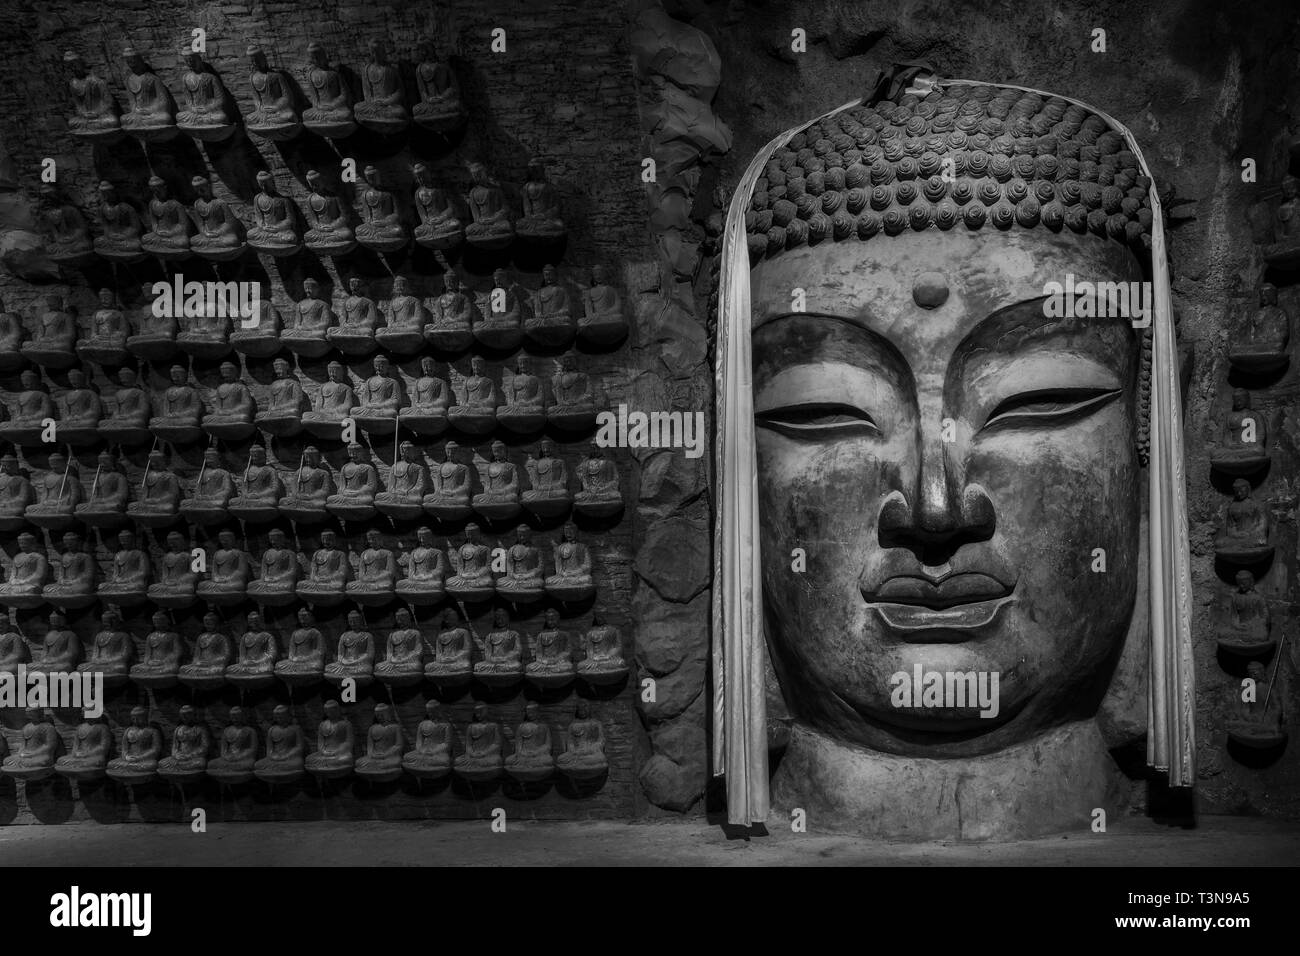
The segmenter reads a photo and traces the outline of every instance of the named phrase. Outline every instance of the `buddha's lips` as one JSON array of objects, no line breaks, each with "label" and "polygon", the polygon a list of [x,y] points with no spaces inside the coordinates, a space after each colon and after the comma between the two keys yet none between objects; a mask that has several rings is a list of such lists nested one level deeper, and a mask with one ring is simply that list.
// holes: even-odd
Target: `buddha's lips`
[{"label": "buddha's lips", "polygon": [[923,576],[899,575],[887,579],[874,594],[864,595],[870,603],[917,606],[934,610],[942,610],[958,606],[992,601],[1009,596],[1014,588],[987,574],[971,572],[951,574],[938,580]]}]

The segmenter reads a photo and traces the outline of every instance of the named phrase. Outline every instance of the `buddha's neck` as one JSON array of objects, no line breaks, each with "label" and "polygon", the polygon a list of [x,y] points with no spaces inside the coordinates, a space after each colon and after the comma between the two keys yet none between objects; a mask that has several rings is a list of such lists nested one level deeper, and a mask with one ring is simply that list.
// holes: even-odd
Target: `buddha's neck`
[{"label": "buddha's neck", "polygon": [[1103,809],[1109,822],[1127,811],[1130,788],[1111,756],[1094,721],[1088,720],[1054,729],[1040,736],[994,754],[965,758],[937,759],[889,755],[842,744],[797,723],[792,728],[789,744],[772,781],[773,820],[784,823],[796,807],[806,811],[808,830],[852,831],[872,838],[914,841],[941,840],[1010,840],[1051,833],[1090,833],[1096,808]]}]

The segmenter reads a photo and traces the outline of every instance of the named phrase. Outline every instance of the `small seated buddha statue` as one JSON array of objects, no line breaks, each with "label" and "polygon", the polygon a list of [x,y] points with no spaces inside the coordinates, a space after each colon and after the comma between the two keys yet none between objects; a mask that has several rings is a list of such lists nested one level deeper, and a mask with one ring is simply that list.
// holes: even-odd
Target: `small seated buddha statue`
[{"label": "small seated buddha statue", "polygon": [[254,777],[272,786],[290,784],[302,777],[305,771],[305,746],[301,729],[295,721],[289,708],[282,704],[276,706],[272,713],[272,724],[267,732],[266,755],[254,763]]},{"label": "small seated buddha statue", "polygon": [[399,449],[400,457],[393,465],[389,472],[386,490],[375,496],[375,506],[378,511],[391,517],[412,520],[423,515],[423,499],[429,493],[430,485],[428,471],[416,447],[411,442],[402,442]]},{"label": "small seated buddha statue", "polygon": [[112,445],[127,446],[138,445],[153,438],[149,426],[153,417],[150,396],[139,384],[135,370],[124,368],[117,373],[118,386],[112,396],[115,407],[109,416],[101,422],[99,432],[106,442]]},{"label": "small seated buddha statue", "polygon": [[245,127],[253,136],[277,142],[290,140],[300,133],[302,126],[296,107],[293,82],[284,71],[270,67],[265,53],[258,44],[249,44],[246,50],[250,63],[249,81],[255,109],[244,117]]},{"label": "small seated buddha statue", "polygon": [[98,430],[103,410],[99,394],[87,382],[85,372],[74,367],[68,371],[67,376],[69,387],[58,400],[59,412],[57,433],[60,441],[76,446],[93,443],[99,440]]},{"label": "small seated buddha statue", "polygon": [[1214,540],[1216,557],[1233,564],[1247,565],[1266,560],[1273,554],[1274,547],[1270,540],[1271,522],[1268,510],[1253,498],[1250,482],[1243,477],[1233,481],[1234,499],[1224,507],[1220,528]]},{"label": "small seated buddha statue", "polygon": [[185,704],[179,709],[180,722],[173,732],[171,754],[159,761],[157,771],[159,776],[177,785],[193,782],[204,775],[211,743],[209,731],[205,724],[199,720],[199,713],[191,704]]},{"label": "small seated buddha statue", "polygon": [[425,677],[440,687],[456,687],[468,683],[473,675],[473,644],[470,631],[459,620],[456,610],[448,607],[443,614],[441,629],[434,643],[432,658],[425,664],[424,671]]},{"label": "small seated buddha statue", "polygon": [[346,589],[353,576],[352,569],[347,553],[337,547],[337,535],[327,528],[320,533],[321,546],[312,553],[308,567],[308,578],[297,583],[296,592],[300,600],[314,606],[332,606],[341,603],[347,596]]},{"label": "small seated buddha statue", "polygon": [[39,373],[32,369],[24,369],[20,376],[21,390],[18,395],[16,406],[6,422],[0,414],[0,437],[15,444],[32,445],[39,443],[43,432],[47,429],[46,421],[55,419],[55,404],[40,377]]},{"label": "small seated buddha statue", "polygon": [[246,592],[252,576],[251,561],[248,554],[237,546],[235,533],[227,528],[218,533],[218,545],[212,555],[207,579],[197,585],[196,594],[199,599],[213,606],[230,606],[242,603],[246,597]]},{"label": "small seated buddha statue", "polygon": [[387,638],[384,660],[375,665],[374,672],[376,678],[389,686],[411,686],[423,681],[423,637],[414,624],[411,612],[405,608],[399,608],[394,615],[395,623]]},{"label": "small seated buddha statue", "polygon": [[306,771],[321,779],[334,779],[350,775],[353,771],[355,762],[354,747],[354,733],[350,721],[342,715],[338,701],[328,699],[323,706],[323,716],[317,727],[317,749],[307,756],[305,763]]},{"label": "small seated buddha statue", "polygon": [[347,355],[363,356],[372,353],[377,346],[375,334],[380,318],[376,304],[366,293],[365,283],[361,278],[354,276],[349,281],[349,294],[343,301],[341,321],[338,325],[327,330],[327,339],[340,351]]},{"label": "small seated buddha statue", "polygon": [[1262,661],[1254,660],[1246,664],[1246,675],[1253,684],[1254,693],[1247,700],[1242,686],[1233,687],[1233,700],[1236,710],[1234,717],[1226,723],[1228,741],[1236,745],[1254,750],[1269,750],[1285,743],[1287,738],[1284,693],[1269,693],[1274,689],[1281,691],[1281,687],[1271,687],[1275,682],[1269,679],[1268,670]]},{"label": "small seated buddha statue", "polygon": [[1279,305],[1277,288],[1269,282],[1260,286],[1259,306],[1249,320],[1246,331],[1245,341],[1233,343],[1230,348],[1229,359],[1233,367],[1249,373],[1261,374],[1273,371],[1285,365],[1289,359],[1288,349],[1290,341],[1291,318],[1286,309]]},{"label": "small seated buddha statue", "polygon": [[424,346],[423,330],[426,323],[426,312],[420,297],[409,294],[407,277],[399,275],[393,281],[391,297],[388,304],[387,324],[375,332],[375,339],[383,349],[398,355],[416,355]]},{"label": "small seated buddha statue", "polygon": [[304,298],[297,304],[297,312],[294,326],[282,333],[282,341],[292,352],[308,358],[318,358],[326,354],[332,346],[328,338],[328,332],[336,323],[336,317],[328,301],[321,297],[321,285],[313,278],[309,277],[303,281]]},{"label": "small seated buddha statue", "polygon": [[573,499],[568,489],[567,467],[564,461],[556,455],[554,443],[544,438],[539,444],[535,457],[530,456],[524,465],[531,487],[520,495],[522,507],[532,514],[543,517],[557,516],[566,513],[572,504]]},{"label": "small seated buddha statue", "polygon": [[538,431],[545,427],[547,420],[542,380],[531,373],[526,359],[521,356],[516,359],[515,373],[503,387],[505,401],[497,410],[496,417],[498,423],[512,432],[529,433]]},{"label": "small seated buddha statue", "polygon": [[17,539],[19,550],[14,556],[7,572],[6,578],[0,586],[0,604],[14,609],[35,609],[44,603],[43,591],[50,574],[49,559],[43,550],[37,550],[37,538],[29,532],[22,532]]},{"label": "small seated buddha statue", "polygon": [[556,574],[545,579],[545,590],[548,595],[563,602],[580,601],[594,596],[596,590],[592,574],[592,562],[588,548],[577,540],[577,528],[571,521],[563,526],[561,542],[555,546],[555,562]]},{"label": "small seated buddha statue", "polygon": [[26,707],[25,712],[26,722],[21,731],[21,743],[18,751],[7,756],[0,765],[0,772],[7,776],[33,782],[44,779],[53,774],[61,743],[59,736],[53,724],[45,719],[43,707]]},{"label": "small seated buddha statue", "polygon": [[401,762],[402,768],[415,778],[422,780],[436,780],[447,776],[451,770],[453,755],[453,726],[443,718],[440,704],[435,699],[425,703],[425,719],[421,721],[416,731],[413,749],[404,755]]},{"label": "small seated buddha statue", "polygon": [[141,660],[130,668],[130,679],[135,684],[156,689],[174,686],[177,682],[184,646],[181,638],[175,630],[167,613],[159,609],[152,617],[154,630],[146,636]]},{"label": "small seated buddha statue", "polygon": [[192,221],[189,213],[180,201],[170,196],[167,182],[155,174],[148,181],[151,197],[146,208],[146,220],[147,230],[141,238],[140,245],[142,251],[163,261],[177,261],[191,257],[190,237]]},{"label": "small seated buddha statue", "polygon": [[478,524],[471,522],[465,526],[463,543],[454,549],[448,544],[448,555],[454,575],[445,582],[446,593],[456,599],[464,601],[486,601],[496,593],[490,567],[490,549],[480,541]]},{"label": "small seated buddha statue", "polygon": [[150,452],[146,469],[135,499],[127,505],[127,516],[137,524],[147,527],[165,527],[171,525],[178,516],[181,495],[179,479],[169,468],[166,455],[160,448]]},{"label": "small seated buddha statue", "polygon": [[589,288],[583,292],[584,315],[578,320],[577,334],[580,341],[592,346],[608,346],[622,341],[628,335],[628,325],[619,291],[609,283],[608,271],[602,264],[592,266]]},{"label": "small seated buddha statue", "polygon": [[526,525],[520,525],[516,530],[516,542],[505,551],[505,575],[496,580],[496,594],[516,605],[530,603],[540,600],[544,594],[540,552],[531,542],[531,529]]},{"label": "small seated buddha statue", "polygon": [[235,479],[222,465],[219,451],[215,447],[205,450],[199,475],[190,494],[181,501],[179,507],[180,516],[192,524],[207,525],[222,523],[229,517],[228,505],[236,495]]},{"label": "small seated buddha statue", "polygon": [[269,358],[277,354],[282,348],[280,337],[283,327],[281,314],[271,301],[269,288],[263,282],[263,286],[259,291],[257,309],[250,325],[248,319],[243,319],[229,335],[228,340],[233,350],[246,356],[257,358]]},{"label": "small seated buddha statue", "polygon": [[83,502],[84,494],[75,459],[70,459],[57,452],[48,455],[48,469],[35,485],[37,501],[26,509],[25,516],[29,523],[51,531],[66,529],[74,524],[75,508]]},{"label": "small seated buddha statue", "polygon": [[350,678],[360,687],[372,682],[375,654],[375,643],[373,635],[365,627],[365,623],[360,612],[352,611],[347,614],[347,628],[339,637],[334,660],[324,668],[325,680],[337,684]]},{"label": "small seated buddha statue", "polygon": [[109,688],[120,686],[128,681],[131,664],[134,658],[135,646],[130,634],[123,629],[120,613],[110,605],[101,616],[101,626],[90,644],[86,660],[77,666],[77,672],[102,674],[105,686]]},{"label": "small seated buddha statue", "polygon": [[372,38],[368,43],[369,59],[361,72],[363,99],[354,106],[355,121],[378,133],[390,135],[400,132],[409,125],[410,115],[405,104],[402,80],[397,66],[388,61],[386,47],[382,39]]},{"label": "small seated buddha statue", "polygon": [[584,634],[582,642],[584,657],[577,665],[577,675],[590,685],[600,686],[619,683],[627,676],[629,668],[623,653],[621,638],[617,628],[605,622],[604,618],[598,613],[593,615],[591,628]]},{"label": "small seated buddha statue", "polygon": [[27,643],[22,634],[15,630],[5,631],[1,629],[5,626],[13,627],[13,623],[7,617],[0,625],[0,674],[18,674],[20,664],[25,670],[30,658],[30,652]]},{"label": "small seated buddha statue", "polygon": [[176,114],[176,126],[182,132],[202,142],[219,142],[230,138],[237,128],[229,96],[218,76],[189,43],[181,46],[180,56],[185,68],[181,75],[181,81],[186,101],[183,108]]},{"label": "small seated buddha statue", "polygon": [[36,501],[35,492],[29,479],[23,474],[17,457],[12,454],[5,454],[0,460],[0,531],[15,531],[26,525],[25,510]]},{"label": "small seated buddha statue", "polygon": [[223,262],[238,259],[246,250],[243,225],[226,201],[214,195],[210,180],[202,176],[195,176],[190,180],[196,195],[191,214],[196,227],[196,234],[191,238],[190,246],[193,253],[208,260]]},{"label": "small seated buddha statue", "polygon": [[491,446],[491,459],[481,471],[483,491],[473,496],[472,502],[474,511],[488,519],[503,520],[515,517],[521,511],[517,467],[509,460],[507,447],[501,441],[494,441]]},{"label": "small seated buddha statue", "polygon": [[355,238],[361,245],[380,253],[398,251],[408,244],[410,236],[402,220],[395,196],[386,188],[379,170],[373,166],[367,166],[363,173],[366,186],[361,191],[362,223],[355,228]]},{"label": "small seated buddha statue", "polygon": [[286,493],[277,468],[267,463],[265,447],[256,444],[250,450],[249,462],[246,467],[240,493],[229,502],[229,513],[240,521],[267,522],[279,516],[279,503]]},{"label": "small seated buddha statue", "polygon": [[90,782],[102,779],[106,774],[106,770],[113,748],[113,735],[104,716],[93,719],[88,719],[78,725],[73,735],[71,753],[57,758],[54,768],[56,773],[71,781]]},{"label": "small seated buddha statue", "polygon": [[213,360],[225,357],[233,350],[229,338],[233,331],[233,324],[230,316],[219,314],[220,310],[209,308],[183,320],[181,330],[176,339],[176,344],[180,351],[198,360]]},{"label": "small seated buddha statue", "polygon": [[253,779],[257,755],[257,734],[255,729],[248,724],[245,709],[239,706],[232,706],[229,711],[229,723],[222,731],[218,741],[218,755],[208,762],[206,772],[208,777],[228,786],[246,783]]},{"label": "small seated buddha statue", "polygon": [[613,461],[605,457],[605,450],[594,440],[579,467],[579,476],[582,488],[574,497],[574,507],[578,513],[591,517],[602,517],[618,513],[623,506],[617,467]]},{"label": "small seated buddha statue", "polygon": [[466,729],[465,748],[463,753],[455,757],[454,764],[455,774],[472,783],[488,783],[499,778],[503,770],[502,744],[503,736],[500,725],[494,721],[489,720],[487,706],[478,702],[474,708],[473,719]]},{"label": "small seated buddha statue", "polygon": [[1218,630],[1218,648],[1234,653],[1259,654],[1270,652],[1275,643],[1271,638],[1271,614],[1267,601],[1256,589],[1255,577],[1249,570],[1241,569],[1235,576],[1236,589],[1230,597],[1226,625]]},{"label": "small seated buddha statue", "polygon": [[173,365],[169,371],[170,384],[164,392],[160,403],[155,406],[156,415],[150,420],[149,429],[157,437],[174,444],[193,442],[202,436],[200,423],[203,412],[203,405],[197,390],[189,381],[186,370],[181,365]]},{"label": "small seated buddha statue", "polygon": [[374,360],[374,373],[364,384],[364,401],[353,410],[352,417],[360,428],[368,433],[382,435],[392,435],[396,426],[403,396],[401,383],[392,373],[392,367],[385,355],[378,355]]},{"label": "small seated buddha statue", "polygon": [[382,539],[379,531],[372,527],[365,534],[366,546],[361,553],[358,564],[356,579],[346,585],[347,597],[359,605],[372,606],[382,606],[393,601],[397,572],[397,561],[392,551],[382,546]]},{"label": "small seated buddha statue", "polygon": [[64,673],[75,673],[81,658],[81,642],[76,633],[67,626],[67,618],[61,613],[56,611],[49,614],[47,630],[41,642],[35,649],[32,662],[28,666],[28,672],[49,674]]},{"label": "small seated buddha statue", "polygon": [[412,110],[413,121],[426,129],[444,134],[452,132],[464,124],[467,117],[462,103],[458,80],[452,68],[437,56],[433,41],[424,35],[417,39],[417,50],[420,60],[415,72],[419,101]]},{"label": "small seated buddha statue", "polygon": [[569,633],[560,629],[559,613],[553,608],[548,608],[545,614],[543,628],[537,635],[533,644],[532,658],[526,668],[526,679],[533,685],[546,688],[562,686],[572,681],[575,675],[575,668],[573,660],[573,642]]},{"label": "small seated buddha statue", "polygon": [[273,363],[274,379],[271,384],[268,408],[255,414],[254,420],[256,427],[270,434],[280,437],[291,437],[299,433],[303,427],[304,414],[310,407],[301,384],[293,374],[290,362],[283,358],[277,358]]},{"label": "small seated buddha statue", "polygon": [[566,286],[561,284],[555,266],[547,264],[542,271],[542,284],[534,294],[532,314],[524,323],[525,334],[532,341],[545,347],[551,348],[568,345],[573,341],[576,331],[576,327],[570,295]]},{"label": "small seated buddha statue", "polygon": [[223,362],[220,368],[221,381],[214,392],[212,410],[203,417],[201,428],[210,435],[229,440],[240,441],[251,436],[256,429],[254,419],[257,412],[256,403],[247,385],[239,380],[239,368],[232,362]]},{"label": "small seated buddha statue", "polygon": [[147,255],[141,244],[143,229],[139,215],[132,205],[119,197],[113,184],[105,180],[98,185],[99,203],[96,213],[100,234],[93,240],[93,250],[102,258],[111,262],[126,263],[140,262]]},{"label": "small seated buddha statue", "polygon": [[323,635],[315,626],[315,617],[308,608],[302,608],[297,613],[298,627],[290,635],[285,657],[274,664],[274,674],[290,686],[314,684],[322,680],[325,666],[325,648]]},{"label": "small seated buddha statue", "polygon": [[459,277],[454,271],[448,270],[444,275],[444,291],[434,303],[432,321],[425,326],[424,334],[427,341],[437,349],[447,352],[458,352],[467,349],[473,342],[473,324],[476,318],[474,301],[462,289]]},{"label": "small seated buddha statue", "polygon": [[415,230],[414,234],[417,244],[437,250],[446,251],[457,248],[464,242],[464,225],[451,192],[437,185],[434,181],[430,168],[424,163],[416,163],[411,167],[415,182],[414,201],[420,224]]},{"label": "small seated buddha statue", "polygon": [[575,709],[575,718],[568,727],[564,752],[556,758],[556,770],[571,780],[583,782],[601,778],[608,772],[608,760],[606,756],[603,729],[599,721],[590,717],[590,705],[585,701],[579,701]]},{"label": "small seated buddha statue", "polygon": [[77,360],[75,349],[78,332],[75,307],[56,295],[48,295],[43,298],[44,307],[38,317],[37,325],[30,338],[22,342],[19,349],[21,355],[35,365],[49,369],[64,369],[73,366]]},{"label": "small seated buddha statue", "polygon": [[[5,310],[3,301],[0,301],[0,372],[9,373],[20,369],[24,363],[20,346],[27,337],[27,331],[21,314]],[[82,350],[83,342],[78,342],[78,355],[87,360]],[[0,420],[4,420],[3,410],[0,410]]]},{"label": "small seated buddha statue", "polygon": [[1241,475],[1255,473],[1270,461],[1267,449],[1267,427],[1265,416],[1251,407],[1250,393],[1245,389],[1238,388],[1232,392],[1232,409],[1225,418],[1218,447],[1212,450],[1210,458],[1211,467],[1226,474]]},{"label": "small seated buddha statue", "polygon": [[355,769],[357,775],[373,783],[389,783],[398,779],[402,772],[402,759],[405,743],[402,731],[393,709],[389,704],[376,704],[374,711],[374,720],[366,734],[366,754],[356,760]]},{"label": "small seated buddha statue", "polygon": [[536,244],[554,244],[564,240],[567,231],[562,218],[559,199],[555,189],[547,180],[544,163],[535,159],[528,163],[527,178],[520,191],[523,215],[515,222],[516,233],[520,238]]},{"label": "small seated buddha statue", "polygon": [[465,433],[474,435],[487,434],[495,427],[498,398],[496,387],[488,372],[485,360],[478,355],[471,357],[471,374],[463,379],[458,394],[458,402],[448,409],[448,422],[455,428]]},{"label": "small seated buddha statue", "polygon": [[476,248],[487,250],[503,249],[514,241],[515,231],[512,212],[504,191],[490,175],[486,166],[481,163],[471,163],[469,167],[471,186],[466,199],[473,221],[465,230],[466,241]]},{"label": "small seated buddha statue", "polygon": [[120,123],[123,130],[146,143],[161,142],[175,137],[180,132],[175,124],[176,105],[170,92],[158,77],[150,70],[142,56],[129,46],[123,49],[123,57],[129,70],[125,82],[128,98],[127,110],[121,117]]},{"label": "small seated buddha statue", "polygon": [[450,388],[446,381],[436,375],[436,361],[430,356],[423,356],[421,360],[421,375],[415,382],[410,406],[399,409],[399,425],[420,435],[433,436],[443,433],[448,426],[447,412],[450,404]]},{"label": "small seated buddha statue", "polygon": [[359,405],[352,386],[348,380],[345,367],[340,362],[330,362],[327,368],[327,381],[321,385],[316,407],[300,415],[301,427],[320,438],[337,440],[341,435],[344,422]]},{"label": "small seated buddha statue", "polygon": [[258,579],[250,583],[246,589],[247,599],[263,606],[284,606],[295,602],[300,570],[297,554],[289,546],[284,532],[278,528],[272,528],[268,534],[268,545],[261,556]]},{"label": "small seated buddha statue", "polygon": [[376,493],[379,486],[378,472],[372,463],[366,459],[365,448],[358,443],[352,442],[347,447],[348,460],[340,470],[338,491],[325,500],[325,509],[343,521],[363,521],[376,515],[375,503]]},{"label": "small seated buddha statue", "polygon": [[555,400],[548,410],[548,423],[567,431],[582,431],[595,427],[597,411],[592,395],[590,378],[577,368],[577,357],[570,351],[559,358],[560,369],[552,378],[552,392]]},{"label": "small seated buddha statue", "polygon": [[348,86],[339,71],[329,66],[327,55],[323,46],[315,41],[309,43],[307,50],[310,65],[304,72],[303,88],[312,104],[302,115],[303,126],[309,131],[330,139],[340,139],[351,135],[356,129]]},{"label": "small seated buddha statue", "polygon": [[524,719],[516,729],[513,753],[503,761],[505,772],[513,779],[521,783],[534,783],[546,779],[554,772],[555,766],[549,726],[540,720],[540,710],[536,702],[526,703]]},{"label": "small seated buddha statue", "polygon": [[508,614],[505,608],[498,607],[494,611],[493,628],[483,639],[481,659],[474,664],[474,676],[480,682],[492,687],[511,686],[521,681],[525,673],[523,639],[518,631],[511,628]]},{"label": "small seated buddha statue", "polygon": [[304,245],[318,255],[331,256],[342,256],[352,251],[358,245],[347,210],[319,172],[309,169],[306,179],[310,192],[306,206],[306,211],[309,227],[304,236]]},{"label": "small seated buddha statue", "polygon": [[251,612],[247,615],[245,631],[238,641],[236,650],[237,660],[225,669],[225,681],[243,689],[255,689],[270,686],[274,679],[276,662],[279,658],[279,647],[275,636],[265,629],[260,612]]},{"label": "small seated buddha statue", "polygon": [[151,782],[155,777],[162,750],[162,741],[160,731],[148,722],[148,709],[142,706],[136,706],[130,712],[131,725],[123,732],[119,756],[107,763],[106,772],[109,777],[122,784],[137,785]]},{"label": "small seated buddha statue", "polygon": [[62,540],[63,551],[53,566],[54,580],[42,588],[42,597],[46,603],[63,611],[80,609],[95,603],[97,565],[93,555],[86,551],[82,537],[74,531],[64,533]]},{"label": "small seated buddha statue", "polygon": [[278,192],[273,176],[268,170],[260,170],[255,177],[259,190],[253,197],[252,206],[254,225],[248,231],[246,240],[248,246],[256,252],[278,257],[295,255],[302,247],[302,241],[298,235],[297,223],[292,202]]},{"label": "small seated buddha statue", "polygon": [[[98,294],[100,308],[92,314],[89,335],[76,343],[75,351],[81,362],[92,362],[102,365],[121,365],[127,357],[126,343],[129,330],[125,315],[121,309],[114,291],[108,288],[101,288]],[[0,347],[6,347],[9,343],[0,342]]]},{"label": "small seated buddha statue", "polygon": [[150,602],[166,608],[182,608],[190,606],[195,600],[198,576],[192,567],[193,560],[190,548],[186,547],[187,542],[181,533],[174,531],[166,536],[167,551],[163,554],[156,582],[149,586],[147,596]]},{"label": "small seated buddha statue", "polygon": [[301,464],[295,475],[293,489],[280,500],[278,507],[281,515],[292,521],[299,521],[307,523],[320,523],[329,517],[325,503],[337,492],[331,472],[324,466],[319,450],[314,446],[307,446],[303,452]]},{"label": "small seated buddha statue", "polygon": [[88,68],[80,54],[70,50],[64,53],[63,62],[69,73],[69,87],[74,103],[74,113],[67,118],[69,133],[83,140],[107,143],[119,139],[122,135],[119,104],[104,79],[96,75]]},{"label": "small seated buddha statue", "polygon": [[493,349],[508,350],[517,348],[523,340],[523,299],[516,284],[505,269],[499,268],[493,272],[493,287],[486,293],[485,300],[480,306],[478,319],[474,325],[474,336],[481,344]]},{"label": "small seated buddha statue", "polygon": [[150,362],[168,360],[177,352],[176,341],[178,326],[176,318],[170,314],[170,310],[162,309],[162,315],[156,315],[154,309],[153,283],[146,283],[141,288],[141,304],[137,312],[136,333],[127,337],[126,348],[131,354]]},{"label": "small seated buddha statue", "polygon": [[140,548],[134,531],[124,529],[117,534],[118,548],[114,555],[105,580],[99,587],[97,592],[101,601],[120,607],[128,607],[143,603],[146,599],[151,577],[151,564],[148,552]]},{"label": "small seated buddha statue", "polygon": [[458,461],[456,456],[460,447],[453,441],[447,441],[443,448],[444,460],[430,470],[431,493],[425,496],[423,503],[424,510],[431,515],[447,521],[461,520],[472,513],[471,502],[472,472],[469,466]]},{"label": "small seated buddha statue", "polygon": [[55,263],[73,266],[87,263],[94,258],[94,250],[91,235],[84,217],[76,207],[67,202],[58,186],[54,184],[43,184],[40,188],[40,201],[38,221],[46,253]]},{"label": "small seated buddha statue", "polygon": [[417,545],[408,553],[404,551],[398,558],[398,565],[405,570],[405,577],[397,582],[395,589],[396,596],[406,603],[417,606],[437,604],[444,598],[447,563],[442,551],[435,546],[433,532],[427,526],[417,529]]}]

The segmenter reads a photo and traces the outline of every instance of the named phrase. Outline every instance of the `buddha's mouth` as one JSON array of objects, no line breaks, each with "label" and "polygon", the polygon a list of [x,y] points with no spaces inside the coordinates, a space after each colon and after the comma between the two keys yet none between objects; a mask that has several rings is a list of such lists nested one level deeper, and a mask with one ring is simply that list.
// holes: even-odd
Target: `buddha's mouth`
[{"label": "buddha's mouth", "polygon": [[972,631],[992,624],[1002,607],[1011,601],[1014,587],[984,573],[969,572],[948,575],[938,579],[923,575],[898,575],[888,578],[874,593],[864,593],[864,597],[888,627],[899,633],[903,640],[916,643],[952,642],[952,631]]}]

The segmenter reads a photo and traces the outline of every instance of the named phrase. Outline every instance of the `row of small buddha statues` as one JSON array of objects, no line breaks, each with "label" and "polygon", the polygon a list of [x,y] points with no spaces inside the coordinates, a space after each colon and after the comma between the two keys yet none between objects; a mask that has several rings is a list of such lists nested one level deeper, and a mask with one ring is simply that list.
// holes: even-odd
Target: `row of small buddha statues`
[{"label": "row of small buddha statues", "polygon": [[125,607],[147,602],[165,608],[183,608],[201,600],[213,606],[238,605],[248,600],[261,606],[285,606],[299,601],[328,608],[349,601],[362,606],[383,606],[399,600],[411,605],[434,605],[446,599],[479,603],[498,597],[515,605],[536,603],[547,597],[562,602],[582,602],[597,593],[591,555],[572,522],[566,523],[552,549],[554,573],[546,574],[542,550],[533,543],[531,528],[520,525],[513,544],[499,548],[496,558],[474,522],[467,524],[459,546],[446,541],[446,553],[437,546],[431,529],[420,528],[414,549],[399,543],[398,552],[384,546],[377,528],[365,531],[366,546],[359,554],[340,548],[336,532],[327,528],[319,533],[320,544],[309,555],[290,546],[283,531],[275,527],[268,534],[268,545],[257,562],[238,544],[234,531],[221,530],[210,558],[205,555],[200,572],[194,543],[175,530],[166,536],[166,550],[156,562],[138,544],[134,531],[122,530],[105,580],[100,580],[99,563],[75,531],[63,534],[63,550],[52,563],[30,532],[18,535],[18,548],[0,583],[0,606],[26,610],[48,605],[63,609],[80,609],[101,601]]},{"label": "row of small buddha statues", "polygon": [[326,640],[308,607],[298,610],[297,623],[284,647],[264,626],[260,612],[249,612],[242,636],[231,638],[221,618],[211,610],[203,617],[203,630],[189,646],[165,611],[154,612],[153,629],[143,640],[139,651],[115,606],[101,614],[101,627],[83,653],[82,643],[61,612],[52,612],[45,636],[30,644],[16,629],[0,635],[0,672],[62,673],[81,672],[103,675],[104,687],[113,688],[129,683],[156,690],[181,685],[197,690],[213,690],[229,684],[250,691],[282,683],[291,688],[350,681],[359,687],[377,681],[390,687],[406,687],[428,682],[445,691],[476,682],[489,688],[510,688],[526,683],[539,688],[561,688],[580,680],[591,688],[621,684],[629,672],[618,629],[594,614],[590,628],[579,637],[562,628],[558,611],[547,609],[541,630],[530,638],[513,627],[505,607],[494,610],[492,631],[481,637],[451,607],[443,612],[439,634],[431,640],[421,633],[409,608],[398,608],[381,657],[378,642],[359,611],[351,611],[330,658]]},{"label": "row of small buddha statues", "polygon": [[225,785],[241,785],[256,779],[271,785],[291,784],[309,774],[323,780],[356,776],[374,783],[393,783],[405,773],[418,780],[438,780],[453,774],[472,784],[487,784],[506,776],[525,784],[542,782],[557,773],[575,782],[599,782],[608,771],[604,729],[581,701],[563,735],[562,751],[555,753],[555,738],[561,736],[541,718],[537,704],[527,704],[523,720],[515,729],[512,752],[506,753],[507,735],[483,705],[477,705],[461,741],[436,702],[429,702],[410,748],[392,706],[376,704],[373,721],[364,736],[363,755],[357,756],[354,726],[336,701],[328,700],[316,731],[315,749],[309,752],[304,735],[287,706],[277,705],[265,734],[265,754],[259,759],[259,736],[243,707],[232,707],[214,748],[211,732],[194,706],[182,706],[168,756],[163,756],[162,733],[149,722],[147,708],[134,707],[115,756],[113,734],[106,720],[82,722],[73,733],[71,753],[63,754],[62,737],[39,708],[28,708],[18,751],[6,756],[5,738],[0,737],[0,773],[35,783],[56,773],[77,782],[92,782],[107,777],[125,785],[143,785],[161,779],[181,786],[206,777]]}]

